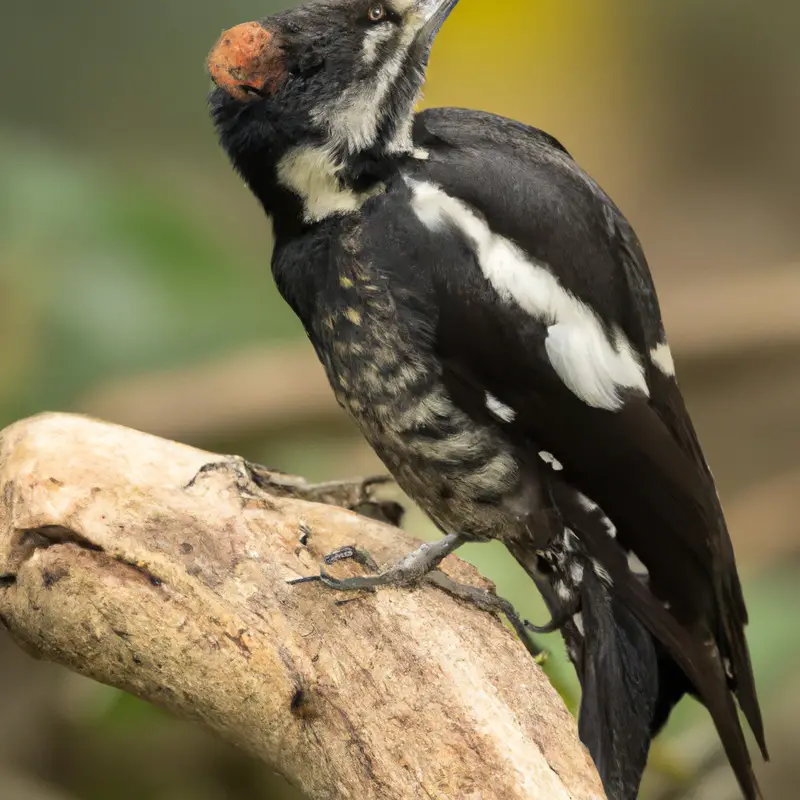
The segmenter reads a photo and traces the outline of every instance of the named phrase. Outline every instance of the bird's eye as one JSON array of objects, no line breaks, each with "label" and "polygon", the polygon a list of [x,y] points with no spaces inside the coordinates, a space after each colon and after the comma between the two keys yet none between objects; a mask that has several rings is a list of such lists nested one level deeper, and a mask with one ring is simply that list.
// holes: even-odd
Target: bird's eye
[{"label": "bird's eye", "polygon": [[371,5],[368,11],[368,18],[370,22],[375,23],[380,22],[386,18],[387,14],[384,4],[380,3],[376,3]]}]

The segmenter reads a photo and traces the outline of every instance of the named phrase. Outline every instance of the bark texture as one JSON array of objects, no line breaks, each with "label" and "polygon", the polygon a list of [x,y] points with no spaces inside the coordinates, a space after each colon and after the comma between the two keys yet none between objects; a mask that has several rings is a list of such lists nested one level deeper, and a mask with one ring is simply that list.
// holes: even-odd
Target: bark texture
[{"label": "bark texture", "polygon": [[[567,710],[527,651],[497,619],[429,586],[344,598],[315,584],[288,586],[286,580],[314,573],[324,553],[354,543],[385,563],[405,554],[418,543],[403,531],[346,509],[353,508],[393,519],[398,509],[374,498],[370,483],[307,485],[301,480],[121,427],[69,415],[44,415],[17,423],[0,434],[0,622],[28,652],[123,689],[208,726],[272,766],[316,800],[420,798],[487,800],[586,800],[603,797],[601,785]],[[475,584],[482,581],[470,566],[450,557],[443,568],[454,579]],[[349,563],[336,566],[337,574],[353,573],[361,567]]]}]

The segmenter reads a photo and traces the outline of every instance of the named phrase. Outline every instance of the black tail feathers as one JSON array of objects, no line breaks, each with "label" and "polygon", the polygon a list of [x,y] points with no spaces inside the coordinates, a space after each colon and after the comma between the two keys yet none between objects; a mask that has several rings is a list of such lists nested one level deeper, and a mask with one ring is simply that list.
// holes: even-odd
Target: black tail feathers
[{"label": "black tail feathers", "polygon": [[[581,595],[583,636],[574,637],[575,664],[582,690],[579,720],[579,732],[598,769],[609,800],[635,800],[647,759],[657,711],[663,715],[667,703],[670,709],[674,703],[660,698],[658,655],[651,635],[612,595],[592,571],[588,571],[583,581]],[[566,630],[564,638],[572,638]]]},{"label": "black tail feathers", "polygon": [[581,577],[580,584],[569,586],[570,590],[577,593],[576,602],[566,599],[563,578],[558,571],[543,575],[531,554],[509,545],[511,552],[536,582],[554,620],[563,618],[567,611],[580,607],[580,614],[569,616],[561,631],[581,685],[582,693],[579,715],[579,734],[590,753],[599,773],[609,800],[636,800],[651,741],[689,685],[680,669],[659,649],[659,645],[647,629],[626,607],[596,573],[589,559],[580,552],[570,553]]},{"label": "black tail feathers", "polygon": [[[709,633],[687,631],[651,593],[645,580],[632,573],[620,546],[603,531],[602,536],[582,535],[579,547],[569,548],[552,562],[550,572],[541,572],[541,561],[523,549],[508,545],[513,555],[536,582],[555,620],[568,607],[582,610],[562,627],[562,633],[582,687],[578,730],[597,767],[609,800],[636,800],[651,743],[680,699],[689,692],[707,707],[746,800],[759,800],[760,795],[723,659]],[[565,598],[570,592],[578,594],[578,600]],[[569,582],[569,577],[578,574],[581,580]]]},{"label": "black tail feathers", "polygon": [[581,596],[583,635],[576,645],[576,667],[582,688],[579,722],[580,737],[590,752],[603,782],[609,800],[635,800],[647,761],[651,741],[664,725],[673,708],[692,687],[683,672],[643,625],[593,572],[589,571],[583,581]]}]

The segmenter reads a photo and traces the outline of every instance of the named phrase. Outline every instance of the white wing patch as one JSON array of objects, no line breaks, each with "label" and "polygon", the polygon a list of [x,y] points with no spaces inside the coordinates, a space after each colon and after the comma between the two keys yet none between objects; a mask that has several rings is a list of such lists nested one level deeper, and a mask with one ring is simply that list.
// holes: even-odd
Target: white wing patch
[{"label": "white wing patch", "polygon": [[613,581],[609,573],[599,562],[592,560],[593,569],[598,578],[604,583],[608,586],[613,586]]},{"label": "white wing patch", "polygon": [[485,276],[504,300],[514,303],[538,319],[550,323],[545,346],[551,364],[563,382],[573,393],[590,406],[610,410],[618,410],[624,405],[623,390],[632,390],[650,396],[640,359],[621,330],[616,330],[611,341],[593,310],[568,292],[547,268],[528,259],[523,251],[509,240],[492,232],[487,223],[465,203],[448,195],[435,184],[406,179],[413,192],[412,206],[420,221],[433,231],[448,223],[455,225],[474,243],[480,266]]},{"label": "white wing patch", "polygon": [[549,327],[545,347],[552,365],[562,380],[572,392],[592,407],[609,410],[619,410],[624,404],[620,389],[638,390],[649,397],[649,392],[640,361],[622,332],[617,330],[614,336],[614,343],[610,342],[593,312],[575,298],[571,298],[576,307],[573,319],[557,323]]},{"label": "white wing patch", "polygon": [[502,421],[512,423],[516,417],[516,412],[511,408],[503,403],[487,391],[485,398],[487,409],[496,417]]},{"label": "white wing patch", "polygon": [[583,509],[590,513],[596,513],[600,515],[602,523],[606,529],[608,536],[613,539],[617,537],[617,531],[616,527],[600,508],[599,505],[583,494],[578,491],[577,496],[578,502]]},{"label": "white wing patch", "polygon": [[629,551],[628,556],[628,564],[629,568],[634,574],[646,576],[649,575],[649,570],[633,551]]},{"label": "white wing patch", "polygon": [[674,377],[676,373],[674,361],[669,345],[665,342],[650,351],[650,358],[654,365],[664,374],[669,377]]},{"label": "white wing patch", "polygon": [[538,454],[542,461],[550,465],[554,471],[558,472],[563,471],[564,468],[562,463],[556,459],[556,458],[553,454],[546,451],[540,451]]},{"label": "white wing patch", "polygon": [[617,535],[617,531],[616,527],[607,516],[603,515],[603,523],[610,538],[614,539]]},{"label": "white wing patch", "polygon": [[566,602],[570,602],[573,597],[573,593],[563,580],[557,580],[554,585],[556,592],[560,599]]}]

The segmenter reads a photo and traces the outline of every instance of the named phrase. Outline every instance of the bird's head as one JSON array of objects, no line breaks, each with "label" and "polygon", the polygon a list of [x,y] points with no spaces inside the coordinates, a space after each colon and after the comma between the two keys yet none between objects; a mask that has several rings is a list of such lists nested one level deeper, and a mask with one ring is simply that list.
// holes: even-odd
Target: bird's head
[{"label": "bird's head", "polygon": [[262,20],[241,24],[223,33],[208,57],[208,70],[216,86],[209,103],[223,145],[235,165],[257,192],[258,170],[267,181],[267,170],[278,170],[282,158],[302,147],[317,154],[305,160],[330,161],[337,169],[368,153],[372,159],[405,154],[412,151],[411,130],[414,108],[422,87],[431,46],[439,29],[459,0],[317,0]]}]

